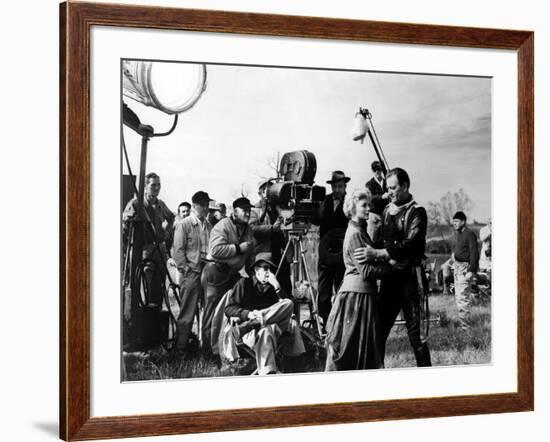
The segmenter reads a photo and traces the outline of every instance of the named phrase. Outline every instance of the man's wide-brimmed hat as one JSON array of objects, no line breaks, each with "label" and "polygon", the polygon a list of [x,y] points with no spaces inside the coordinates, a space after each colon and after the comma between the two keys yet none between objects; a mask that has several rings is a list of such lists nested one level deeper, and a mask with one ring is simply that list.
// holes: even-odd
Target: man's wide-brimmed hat
[{"label": "man's wide-brimmed hat", "polygon": [[342,171],[338,170],[333,172],[332,173],[331,180],[328,180],[327,183],[330,184],[343,181],[347,183],[352,179],[350,177],[346,177],[345,173]]},{"label": "man's wide-brimmed hat", "polygon": [[272,261],[272,257],[271,253],[266,252],[262,252],[260,253],[259,253],[255,256],[254,265],[255,266],[263,262],[263,263],[267,263],[271,268],[273,272],[276,272],[277,268],[277,267]]}]

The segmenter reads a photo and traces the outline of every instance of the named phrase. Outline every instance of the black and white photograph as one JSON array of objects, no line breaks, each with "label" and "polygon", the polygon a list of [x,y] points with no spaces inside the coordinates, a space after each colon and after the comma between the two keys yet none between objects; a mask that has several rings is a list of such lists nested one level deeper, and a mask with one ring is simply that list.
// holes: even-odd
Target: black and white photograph
[{"label": "black and white photograph", "polygon": [[306,68],[298,66],[268,66],[204,63],[195,60],[121,60],[120,227],[121,335],[121,381],[299,374],[359,370],[449,367],[492,364],[491,222],[492,218],[492,81],[489,77]]}]

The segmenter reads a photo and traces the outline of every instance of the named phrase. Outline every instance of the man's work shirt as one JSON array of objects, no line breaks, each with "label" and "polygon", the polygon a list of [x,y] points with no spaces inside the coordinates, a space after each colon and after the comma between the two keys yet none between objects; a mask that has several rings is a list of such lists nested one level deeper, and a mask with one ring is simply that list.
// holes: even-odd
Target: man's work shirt
[{"label": "man's work shirt", "polygon": [[468,272],[476,272],[478,268],[479,256],[477,240],[475,233],[466,227],[460,232],[456,232],[456,241],[454,249],[454,256],[456,261],[468,263]]},{"label": "man's work shirt", "polygon": [[[147,216],[143,220],[143,236],[144,252],[151,253],[154,249],[155,240],[160,244],[170,239],[169,233],[175,220],[175,216],[166,205],[163,201],[157,198],[155,202],[151,202],[146,198],[144,198],[144,209],[152,223],[156,234],[156,238],[150,227],[146,225],[147,221]],[[128,203],[122,215],[123,227],[123,237],[126,243],[130,223],[136,219],[137,215],[138,203],[137,198],[133,198]],[[166,227],[162,226],[166,221]]]},{"label": "man's work shirt", "polygon": [[252,277],[242,278],[236,283],[225,307],[225,313],[227,317],[238,317],[243,321],[247,321],[249,312],[255,310],[261,310],[269,307],[278,302],[280,298],[287,297],[281,290],[277,295],[274,288],[271,284],[260,284],[256,277]]},{"label": "man's work shirt", "polygon": [[193,212],[176,226],[174,235],[173,256],[179,270],[183,271],[187,268],[197,272],[201,271],[201,262],[206,259],[212,227],[206,218],[202,220]]}]

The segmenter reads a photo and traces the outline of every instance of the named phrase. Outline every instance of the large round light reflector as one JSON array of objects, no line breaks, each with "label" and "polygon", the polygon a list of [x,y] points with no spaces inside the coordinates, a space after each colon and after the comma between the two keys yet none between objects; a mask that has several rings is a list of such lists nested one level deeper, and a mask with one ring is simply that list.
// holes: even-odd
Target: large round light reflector
[{"label": "large round light reflector", "polygon": [[123,61],[123,95],[149,106],[154,107],[168,114],[178,114],[191,108],[198,100],[206,88],[206,66],[202,64],[155,62],[133,61]]}]

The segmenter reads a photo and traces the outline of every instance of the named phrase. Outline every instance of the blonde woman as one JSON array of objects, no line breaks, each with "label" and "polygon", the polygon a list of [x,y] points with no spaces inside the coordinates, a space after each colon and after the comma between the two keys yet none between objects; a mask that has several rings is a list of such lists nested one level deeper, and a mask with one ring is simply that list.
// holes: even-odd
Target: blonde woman
[{"label": "blonde woman", "polygon": [[372,246],[372,242],[366,231],[367,220],[369,216],[369,205],[371,201],[371,194],[364,190],[358,190],[347,196],[345,200],[343,209],[346,216],[350,219],[345,235],[343,246],[343,260],[346,268],[342,284],[332,306],[327,325],[327,352],[326,371],[383,368],[383,360],[377,336],[378,330],[377,304],[376,300],[377,286],[376,280],[388,274],[391,269],[390,263],[369,262],[360,265],[354,257],[354,250],[360,247]]}]

